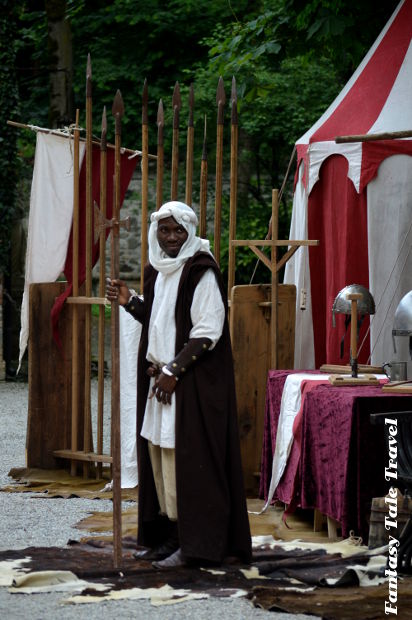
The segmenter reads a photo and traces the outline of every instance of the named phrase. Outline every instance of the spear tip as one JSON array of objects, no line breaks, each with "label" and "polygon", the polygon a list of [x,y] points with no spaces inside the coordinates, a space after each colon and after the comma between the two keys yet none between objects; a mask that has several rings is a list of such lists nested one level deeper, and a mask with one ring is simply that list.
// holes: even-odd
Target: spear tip
[{"label": "spear tip", "polygon": [[161,98],[159,101],[158,107],[157,118],[157,125],[159,126],[163,126],[164,124],[164,113],[163,102]]},{"label": "spear tip", "polygon": [[86,97],[91,99],[92,95],[92,78],[91,57],[89,52],[87,57],[86,76]]},{"label": "spear tip", "polygon": [[107,132],[107,121],[106,106],[103,107],[102,120],[101,126],[102,132],[102,134],[106,134]]},{"label": "spear tip", "polygon": [[142,124],[144,125],[148,125],[148,83],[146,78],[145,78],[143,87],[142,100]]},{"label": "spear tip", "polygon": [[224,84],[222,76],[219,77],[219,78],[216,97],[216,103],[218,106],[220,102],[223,106],[224,105],[226,101],[226,97],[224,88]]},{"label": "spear tip", "polygon": [[176,107],[179,111],[181,107],[181,102],[180,89],[179,82],[176,81],[173,93],[172,102],[172,106],[174,110]]},{"label": "spear tip", "polygon": [[120,90],[118,89],[115,96],[113,103],[112,109],[112,113],[114,116],[119,115],[117,116],[122,117],[124,113],[124,105],[122,96]]}]

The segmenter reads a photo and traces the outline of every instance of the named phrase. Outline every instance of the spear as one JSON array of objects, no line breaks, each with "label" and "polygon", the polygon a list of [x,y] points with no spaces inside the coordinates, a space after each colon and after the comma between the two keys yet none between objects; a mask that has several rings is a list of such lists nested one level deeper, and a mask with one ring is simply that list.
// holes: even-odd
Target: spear
[{"label": "spear", "polygon": [[186,171],[186,184],[185,201],[187,205],[191,206],[192,202],[192,191],[193,169],[193,160],[194,138],[194,89],[193,82],[190,86],[189,95],[189,113],[187,135]]},{"label": "spear", "polygon": [[[115,568],[119,568],[122,561],[121,491],[121,452],[120,429],[120,394],[119,349],[119,306],[117,301],[112,302],[111,313],[112,363],[111,413],[112,472],[113,482],[113,542],[114,564]],[[119,224],[120,200],[121,122],[124,112],[123,100],[119,89],[113,101],[112,113],[115,118],[115,163],[114,196],[111,245],[111,278],[116,280],[119,276]]]},{"label": "spear", "polygon": [[221,226],[222,192],[223,149],[223,135],[224,113],[224,105],[226,100],[223,81],[222,77],[220,77],[218,83],[216,99],[216,103],[218,108],[217,115],[217,132],[216,155],[216,184],[215,207],[214,238],[214,255],[218,264],[220,264],[220,248]]},{"label": "spear", "polygon": [[179,112],[181,108],[181,101],[179,83],[176,82],[174,89],[172,100],[173,114],[173,128],[172,151],[172,167],[171,190],[171,200],[176,200],[178,193],[178,170],[179,148]]},{"label": "spear", "polygon": [[230,167],[230,204],[229,227],[229,250],[228,273],[228,296],[230,297],[232,287],[234,286],[235,274],[235,247],[231,242],[236,238],[237,184],[237,170],[238,148],[238,121],[237,98],[237,94],[235,77],[233,76],[232,80],[231,101],[231,144]]},{"label": "spear", "polygon": [[164,112],[162,99],[160,99],[158,107],[157,118],[158,133],[157,136],[157,181],[156,204],[156,209],[159,210],[163,201],[163,185],[164,163],[164,137],[163,133],[164,129]]},{"label": "spear", "polygon": [[146,78],[144,84],[142,98],[142,176],[142,211],[141,234],[141,265],[140,288],[140,292],[143,293],[144,281],[144,270],[147,260],[147,237],[148,203],[148,86]]},{"label": "spear", "polygon": [[[105,307],[99,304],[98,353],[98,398],[97,421],[97,454],[103,454],[103,419],[104,397],[104,352],[105,330]],[[102,116],[101,131],[100,154],[100,212],[102,219],[106,218],[107,169],[107,125],[106,108],[104,105]],[[102,299],[105,295],[105,275],[106,235],[104,230],[101,230],[99,240],[99,258],[100,262],[99,281],[99,295]],[[97,463],[97,469],[98,477],[102,477],[102,463]]]},{"label": "spear", "polygon": [[[93,213],[92,190],[92,82],[91,57],[88,53],[86,75],[86,235],[85,252],[86,256],[85,275],[85,293],[86,297],[91,297],[92,293],[92,221]],[[86,453],[91,451],[91,306],[87,304],[85,310],[85,370],[84,383],[85,387],[84,416],[84,444],[83,448]],[[89,474],[89,465],[86,461],[83,465],[83,474],[86,479]]]},{"label": "spear", "polygon": [[[79,254],[79,145],[80,139],[79,116],[79,108],[76,111],[76,120],[74,132],[73,163],[74,170],[73,175],[73,227],[72,244],[73,266],[73,296],[78,296],[79,292],[79,266],[78,262]],[[78,355],[79,347],[78,304],[73,304],[72,317],[72,408],[71,431],[71,449],[74,453],[78,448],[78,438],[79,386]],[[77,469],[77,464],[74,459],[71,463],[71,476],[76,475]]]},{"label": "spear", "polygon": [[207,149],[207,118],[205,114],[204,123],[204,134],[202,154],[201,164],[200,187],[200,204],[199,227],[199,236],[202,238],[206,238],[206,221],[207,199],[207,180],[208,172]]}]

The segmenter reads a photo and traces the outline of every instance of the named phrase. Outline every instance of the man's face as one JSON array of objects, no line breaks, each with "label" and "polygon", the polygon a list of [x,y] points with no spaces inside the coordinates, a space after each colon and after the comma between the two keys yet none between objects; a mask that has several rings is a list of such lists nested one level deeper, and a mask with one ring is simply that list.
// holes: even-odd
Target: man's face
[{"label": "man's face", "polygon": [[171,217],[164,218],[158,221],[157,238],[159,244],[161,248],[168,256],[173,258],[177,257],[182,246],[188,237],[188,234],[184,227],[177,223],[175,219]]}]

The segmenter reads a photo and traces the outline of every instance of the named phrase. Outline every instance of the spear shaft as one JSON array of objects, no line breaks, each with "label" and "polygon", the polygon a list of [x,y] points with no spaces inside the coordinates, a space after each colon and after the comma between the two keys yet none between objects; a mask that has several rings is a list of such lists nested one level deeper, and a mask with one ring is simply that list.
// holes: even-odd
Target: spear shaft
[{"label": "spear shaft", "polygon": [[[90,298],[92,294],[92,219],[93,215],[92,211],[93,207],[92,200],[92,82],[91,59],[88,53],[86,76],[86,233],[85,252],[86,256],[85,275],[85,295]],[[85,312],[85,356],[84,383],[85,387],[84,416],[84,443],[83,448],[85,452],[91,452],[91,306],[86,305]],[[90,466],[86,461],[83,465],[83,474],[85,478],[89,477]]]},{"label": "spear shaft", "polygon": [[142,101],[142,184],[142,210],[141,233],[141,264],[140,287],[140,292],[143,293],[144,281],[144,269],[147,263],[148,245],[147,233],[148,231],[148,149],[148,86],[146,78],[144,82]]},{"label": "spear shaft", "polygon": [[217,116],[217,131],[216,154],[216,183],[215,206],[214,239],[214,255],[217,263],[220,264],[220,251],[221,229],[222,192],[223,153],[223,134],[224,114],[225,94],[222,76],[219,79],[217,91],[216,102],[218,107]]},{"label": "spear shaft", "polygon": [[194,87],[191,83],[189,93],[189,115],[187,133],[186,167],[186,182],[185,201],[187,205],[192,206],[192,194],[193,172],[193,162],[194,140]]},{"label": "spear shaft", "polygon": [[172,100],[173,114],[173,126],[172,149],[172,165],[171,188],[171,200],[177,200],[178,194],[178,171],[179,149],[179,112],[181,107],[181,103],[179,83],[176,82],[174,89]]},{"label": "spear shaft", "polygon": [[202,154],[201,164],[200,187],[200,204],[199,227],[199,236],[202,238],[206,238],[206,229],[207,195],[207,183],[208,171],[207,148],[207,119],[205,114],[204,123],[204,134]]},{"label": "spear shaft", "polygon": [[[111,317],[112,361],[111,415],[111,432],[113,495],[113,544],[114,568],[120,568],[122,561],[122,526],[121,503],[121,448],[120,425],[120,374],[119,351],[119,305],[116,301],[112,302]],[[118,89],[113,103],[112,112],[115,119],[115,163],[114,196],[111,245],[111,278],[116,280],[119,276],[119,226],[120,204],[121,128],[121,120],[124,113],[124,108],[121,94]]]},{"label": "spear shaft", "polygon": [[[99,304],[98,352],[98,399],[97,422],[97,454],[103,454],[103,420],[104,398],[104,354],[105,332],[105,307]],[[102,117],[100,151],[100,213],[102,218],[106,218],[107,169],[107,128],[106,107],[104,107]],[[99,278],[99,295],[102,299],[105,295],[105,281],[106,235],[104,230],[101,230],[99,240],[99,259],[100,263]],[[97,463],[97,469],[98,477],[102,478],[102,463]]]},{"label": "spear shaft", "polygon": [[163,133],[164,129],[164,112],[162,99],[160,99],[158,107],[157,120],[158,131],[157,138],[157,169],[156,173],[157,177],[156,186],[156,210],[159,210],[163,202],[163,187],[164,165],[164,137]]},{"label": "spear shaft", "polygon": [[[80,134],[79,125],[79,109],[77,109],[74,133],[73,156],[73,226],[72,245],[73,267],[73,296],[78,296],[79,290],[79,266],[78,262],[79,258],[79,153],[79,138]],[[72,405],[71,432],[71,450],[75,452],[78,448],[79,387],[79,320],[78,306],[74,303],[72,311]],[[77,461],[71,460],[71,476],[76,475],[77,469]]]},{"label": "spear shaft", "polygon": [[229,250],[228,273],[228,295],[230,299],[231,290],[234,285],[235,277],[235,247],[231,242],[236,238],[237,194],[237,177],[238,145],[238,122],[237,99],[236,82],[234,76],[232,80],[231,103],[231,144],[230,167],[230,203],[229,226]]}]

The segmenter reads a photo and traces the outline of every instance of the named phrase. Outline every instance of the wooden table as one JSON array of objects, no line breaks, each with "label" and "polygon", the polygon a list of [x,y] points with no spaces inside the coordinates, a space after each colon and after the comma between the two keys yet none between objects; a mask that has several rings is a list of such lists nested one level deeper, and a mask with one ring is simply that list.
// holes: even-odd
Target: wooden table
[{"label": "wooden table", "polygon": [[[389,486],[384,477],[384,468],[387,463],[387,454],[383,434],[379,428],[371,425],[369,415],[373,413],[405,410],[412,408],[412,396],[383,393],[380,386],[361,386],[335,387],[329,384],[319,384],[306,393],[302,402],[301,442],[294,441],[284,473],[273,497],[289,505],[318,510],[341,524],[343,537],[348,537],[351,530],[366,542],[368,538],[371,498],[384,496]],[[273,455],[276,443],[278,421],[283,387],[287,377],[293,371],[271,370],[268,375],[261,472],[260,497],[267,498],[271,476]]]}]

